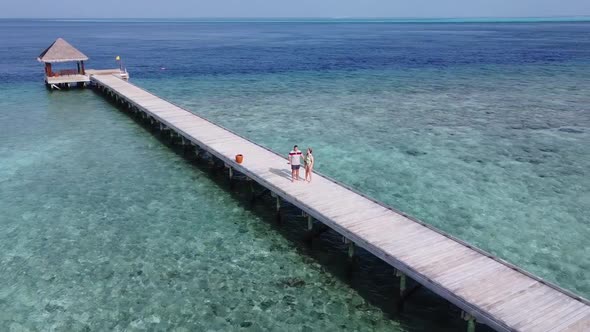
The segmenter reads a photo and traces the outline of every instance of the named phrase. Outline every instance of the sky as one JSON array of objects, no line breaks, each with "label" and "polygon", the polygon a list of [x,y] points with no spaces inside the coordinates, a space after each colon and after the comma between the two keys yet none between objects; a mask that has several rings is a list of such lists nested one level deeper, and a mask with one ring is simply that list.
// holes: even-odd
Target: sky
[{"label": "sky", "polygon": [[164,0],[103,0],[97,1],[63,0],[52,1],[46,0],[0,0],[0,18],[189,18],[209,18],[213,17],[236,18],[271,18],[293,17],[304,18],[309,17],[338,18],[371,17],[408,18],[489,17],[539,17],[562,16],[590,16],[590,0]]}]

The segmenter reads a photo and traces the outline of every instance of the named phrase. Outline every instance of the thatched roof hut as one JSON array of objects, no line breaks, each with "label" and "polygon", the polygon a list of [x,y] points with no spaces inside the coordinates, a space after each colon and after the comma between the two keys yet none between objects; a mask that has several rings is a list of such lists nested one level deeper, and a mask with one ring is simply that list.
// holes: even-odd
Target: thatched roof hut
[{"label": "thatched roof hut", "polygon": [[[59,38],[40,54],[37,60],[45,64],[45,71],[46,77],[50,77],[72,75],[85,75],[84,61],[88,60],[88,57],[61,38]],[[60,70],[56,72],[52,70],[52,63],[62,63],[65,62],[77,62],[77,69],[72,69]]]},{"label": "thatched roof hut", "polygon": [[46,50],[41,53],[37,59],[38,61],[46,63],[71,62],[85,61],[89,58],[62,38],[58,38],[54,43],[49,46]]}]

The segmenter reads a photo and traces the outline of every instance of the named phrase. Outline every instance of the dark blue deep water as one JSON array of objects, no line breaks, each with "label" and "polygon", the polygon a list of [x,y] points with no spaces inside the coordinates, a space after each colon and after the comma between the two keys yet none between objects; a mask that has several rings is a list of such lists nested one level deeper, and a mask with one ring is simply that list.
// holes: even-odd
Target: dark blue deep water
[{"label": "dark blue deep water", "polygon": [[112,67],[115,54],[127,60],[128,69],[138,78],[158,77],[160,67],[167,67],[166,77],[177,76],[278,73],[283,72],[346,70],[441,69],[457,66],[478,66],[501,65],[513,66],[537,64],[561,64],[575,62],[588,62],[590,57],[590,22],[533,23],[379,23],[358,21],[354,23],[304,22],[267,22],[231,23],[152,21],[135,22],[115,21],[78,22],[74,21],[3,21],[0,25],[0,33],[4,46],[0,52],[0,70],[3,80],[13,84],[17,81],[30,81],[39,78],[39,71],[30,61],[57,36],[62,36],[91,57],[91,64],[97,67]]}]

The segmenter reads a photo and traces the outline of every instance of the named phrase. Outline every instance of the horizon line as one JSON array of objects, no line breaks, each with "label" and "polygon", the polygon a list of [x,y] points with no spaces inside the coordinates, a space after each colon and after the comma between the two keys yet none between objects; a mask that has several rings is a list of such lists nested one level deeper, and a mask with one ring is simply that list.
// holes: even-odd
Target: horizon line
[{"label": "horizon line", "polygon": [[0,17],[3,20],[71,20],[84,20],[88,19],[95,20],[128,20],[132,19],[155,20],[210,20],[214,19],[233,20],[269,20],[278,19],[285,20],[304,19],[311,20],[315,19],[336,20],[360,20],[364,19],[385,20],[427,20],[472,19],[590,19],[590,14],[582,15],[566,15],[544,16],[434,16],[430,17],[398,16],[314,16],[305,17],[293,16],[229,16],[175,17]]}]

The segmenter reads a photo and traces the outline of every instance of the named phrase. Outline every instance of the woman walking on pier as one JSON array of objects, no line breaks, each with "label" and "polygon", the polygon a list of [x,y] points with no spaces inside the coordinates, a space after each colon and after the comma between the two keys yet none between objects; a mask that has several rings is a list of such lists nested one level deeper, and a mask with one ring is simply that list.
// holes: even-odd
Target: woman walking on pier
[{"label": "woman walking on pier", "polygon": [[305,176],[305,180],[309,182],[311,182],[314,163],[314,158],[312,154],[312,150],[309,146],[306,153],[306,154],[304,158]]}]

